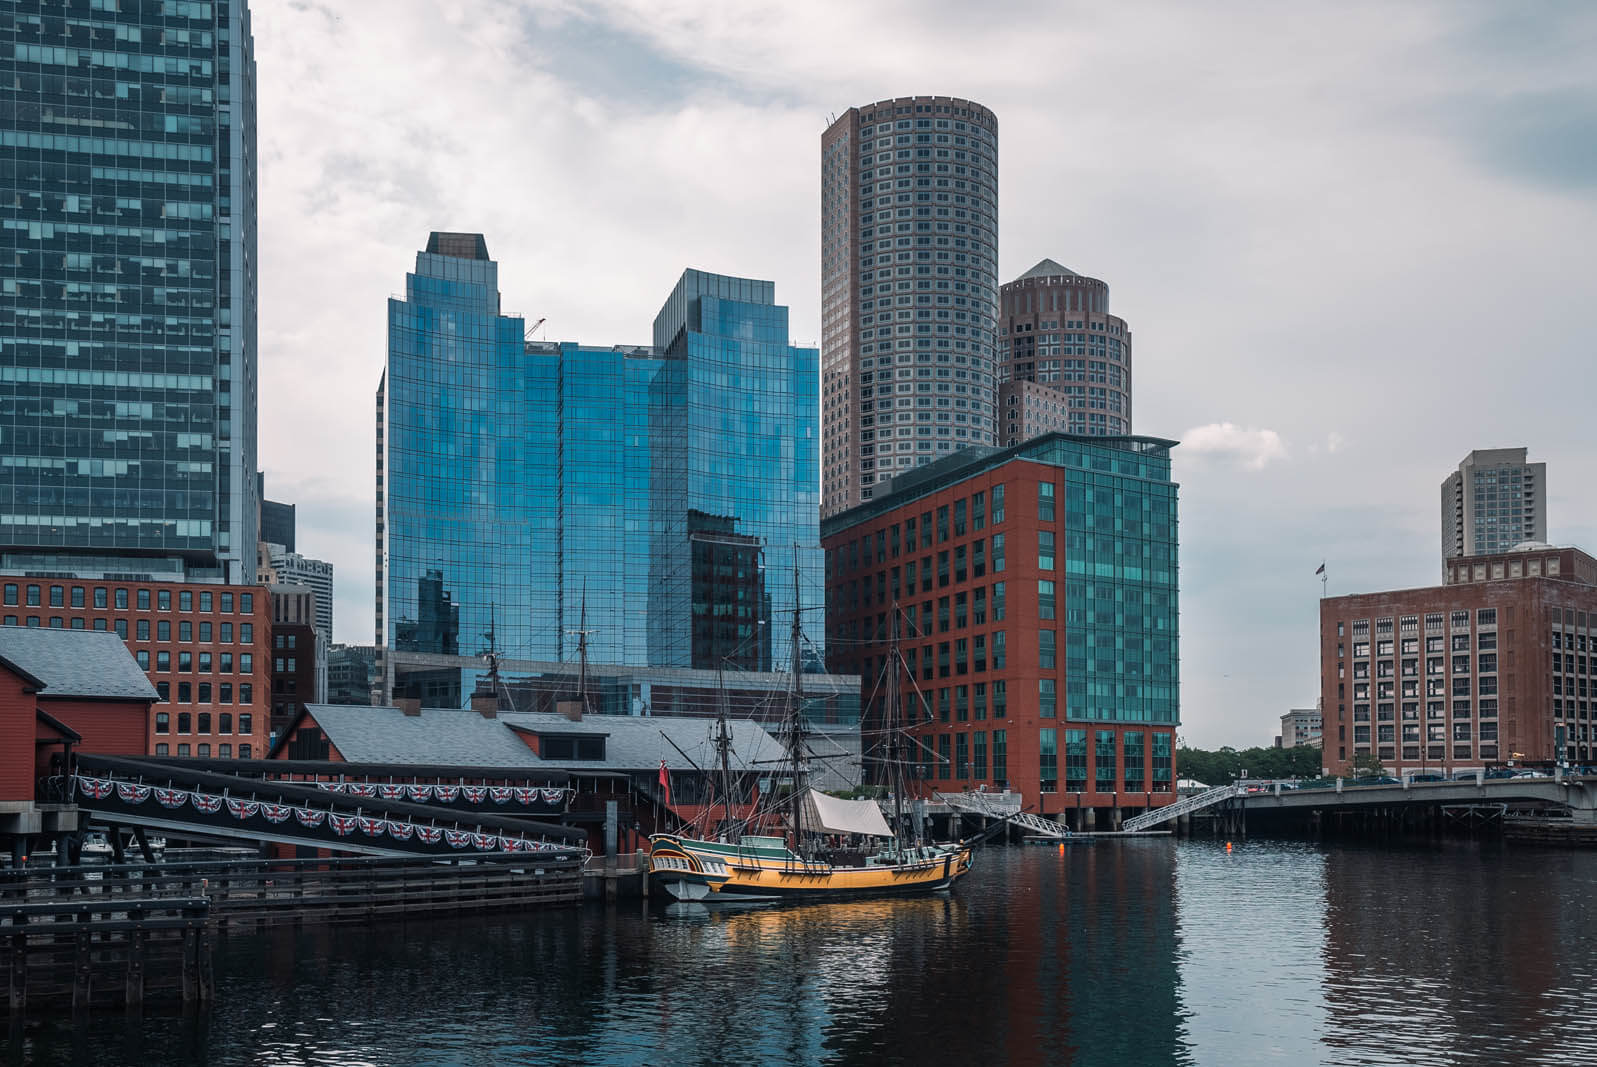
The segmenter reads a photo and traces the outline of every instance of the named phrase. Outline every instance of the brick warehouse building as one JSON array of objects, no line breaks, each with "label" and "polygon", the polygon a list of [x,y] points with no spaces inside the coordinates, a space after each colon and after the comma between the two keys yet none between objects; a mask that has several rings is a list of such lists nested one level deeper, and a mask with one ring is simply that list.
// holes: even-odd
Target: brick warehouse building
[{"label": "brick warehouse building", "polygon": [[146,753],[159,755],[259,758],[269,744],[271,616],[267,590],[259,587],[145,580],[87,579],[6,576],[0,580],[0,623],[17,626],[114,632],[123,639],[161,697],[147,715]]},{"label": "brick warehouse building", "polygon": [[1449,559],[1442,586],[1336,597],[1321,600],[1320,622],[1324,752],[1328,771],[1349,774],[1356,756],[1372,755],[1386,767],[1403,773],[1468,769],[1509,761],[1590,763],[1597,760],[1597,724],[1592,715],[1597,661],[1597,559],[1576,549],[1527,544],[1505,553]]},{"label": "brick warehouse building", "polygon": [[899,673],[905,719],[918,743],[917,789],[924,793],[1005,786],[1021,793],[1026,808],[1080,825],[1173,800],[1175,731],[1178,725],[1177,486],[1170,479],[1170,441],[1144,437],[1087,437],[1053,433],[1007,449],[972,448],[894,480],[872,500],[822,521],[827,573],[828,664],[832,672],[860,674],[868,775],[880,781],[884,702],[881,689],[895,610],[905,671]]}]

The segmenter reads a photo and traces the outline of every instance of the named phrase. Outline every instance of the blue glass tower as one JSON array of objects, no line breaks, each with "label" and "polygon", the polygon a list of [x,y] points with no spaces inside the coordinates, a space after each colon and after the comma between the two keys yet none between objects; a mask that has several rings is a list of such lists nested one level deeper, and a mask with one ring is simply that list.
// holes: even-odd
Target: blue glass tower
[{"label": "blue glass tower", "polygon": [[[634,666],[766,669],[789,662],[795,559],[803,607],[822,605],[817,494],[818,363],[816,351],[788,344],[786,308],[775,304],[773,284],[687,270],[656,319],[654,346],[594,347],[571,343],[524,342],[522,319],[500,314],[496,269],[479,234],[434,234],[407,279],[406,299],[390,301],[388,365],[378,392],[377,517],[377,643],[396,652],[471,656],[488,648],[513,658],[555,662],[573,659],[583,629],[591,661]],[[442,674],[416,694],[441,703],[459,694]]]},{"label": "blue glass tower", "polygon": [[255,63],[245,0],[122,0],[68,5],[7,5],[0,12],[0,79],[7,87],[0,110],[0,392],[0,553],[6,570],[137,570],[253,582],[257,531],[256,446],[256,206]]}]

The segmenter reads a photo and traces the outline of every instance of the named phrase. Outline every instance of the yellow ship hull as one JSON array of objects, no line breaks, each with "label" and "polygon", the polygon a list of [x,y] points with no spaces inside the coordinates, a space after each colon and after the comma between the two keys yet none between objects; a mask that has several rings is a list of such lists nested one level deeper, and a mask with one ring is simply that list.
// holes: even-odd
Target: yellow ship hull
[{"label": "yellow ship hull", "polygon": [[971,850],[963,846],[925,846],[860,866],[842,866],[803,860],[784,848],[768,845],[750,847],[660,834],[651,838],[651,874],[679,899],[762,900],[834,899],[923,894],[946,889],[971,869]]}]

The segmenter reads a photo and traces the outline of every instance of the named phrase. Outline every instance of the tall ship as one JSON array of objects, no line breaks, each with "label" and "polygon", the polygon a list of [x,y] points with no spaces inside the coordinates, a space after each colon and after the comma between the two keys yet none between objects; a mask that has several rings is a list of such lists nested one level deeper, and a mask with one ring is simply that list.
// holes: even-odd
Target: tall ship
[{"label": "tall ship", "polygon": [[809,749],[804,715],[796,574],[792,677],[782,730],[791,787],[781,809],[768,811],[765,826],[786,824],[785,834],[751,832],[733,822],[728,754],[730,743],[723,706],[717,740],[724,819],[714,840],[681,833],[658,833],[650,836],[650,878],[678,900],[712,902],[819,900],[913,895],[947,890],[971,868],[971,844],[916,841],[904,813],[906,737],[899,721],[897,610],[886,698],[887,760],[895,813],[891,826],[875,800],[844,800],[811,789],[805,781]]}]

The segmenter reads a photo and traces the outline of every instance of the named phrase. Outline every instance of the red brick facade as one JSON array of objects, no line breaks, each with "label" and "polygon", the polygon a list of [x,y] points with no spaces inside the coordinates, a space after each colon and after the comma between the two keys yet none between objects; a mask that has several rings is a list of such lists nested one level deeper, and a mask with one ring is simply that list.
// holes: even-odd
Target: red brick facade
[{"label": "red brick facade", "polygon": [[1325,763],[1333,773],[1349,773],[1357,755],[1373,755],[1389,770],[1449,772],[1509,762],[1597,762],[1592,713],[1597,644],[1597,587],[1580,578],[1595,573],[1592,558],[1573,549],[1537,549],[1450,561],[1449,585],[1321,600],[1321,664]]},{"label": "red brick facade", "polygon": [[[1060,467],[1016,458],[924,495],[906,494],[903,504],[822,536],[827,560],[827,625],[829,670],[861,675],[864,742],[869,775],[872,754],[886,751],[882,731],[884,666],[888,660],[894,612],[898,613],[899,648],[909,671],[899,670],[902,717],[920,747],[920,793],[1009,788],[1022,794],[1025,809],[1081,825],[1094,808],[1100,818],[1113,818],[1118,810],[1160,806],[1174,800],[1174,725],[1077,720],[1066,700],[1065,522],[1039,517],[1039,483],[1062,483]],[[1039,536],[1055,531],[1060,561],[1051,571],[1039,566]],[[1067,765],[1067,734],[1085,733],[1085,760]],[[1052,772],[1044,764],[1042,736],[1054,730],[1057,749]],[[1043,664],[1043,631],[1054,635],[1053,664]],[[1141,759],[1127,768],[1128,734],[1141,745]],[[1054,581],[1056,591],[1045,605],[1038,579]],[[1155,765],[1156,734],[1171,755]],[[1052,708],[1044,706],[1047,687],[1053,689]]]},{"label": "red brick facade", "polygon": [[0,578],[0,620],[3,624],[117,632],[163,697],[146,716],[143,754],[207,756],[226,758],[264,757],[269,742],[271,613],[267,593],[260,587],[145,581],[20,577]]}]

